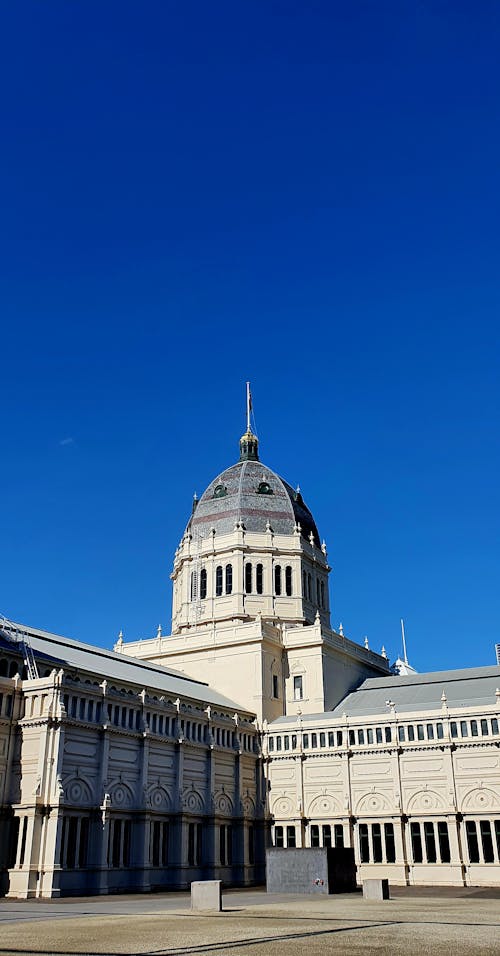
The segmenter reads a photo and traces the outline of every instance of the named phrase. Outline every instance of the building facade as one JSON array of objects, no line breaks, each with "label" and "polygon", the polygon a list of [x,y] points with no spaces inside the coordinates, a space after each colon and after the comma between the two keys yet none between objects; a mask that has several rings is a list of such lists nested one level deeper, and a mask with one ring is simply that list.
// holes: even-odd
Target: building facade
[{"label": "building facade", "polygon": [[385,656],[331,628],[328,553],[301,493],[260,462],[257,439],[248,428],[240,441],[240,460],[219,474],[196,502],[174,559],[172,633],[129,643],[120,635],[113,652],[7,622],[0,629],[0,888],[12,897],[142,891],[188,886],[193,879],[216,878],[235,886],[262,882],[266,841],[282,847],[343,845],[354,847],[359,879],[386,875],[396,884],[500,885],[500,666],[420,675],[402,661],[393,673]]}]

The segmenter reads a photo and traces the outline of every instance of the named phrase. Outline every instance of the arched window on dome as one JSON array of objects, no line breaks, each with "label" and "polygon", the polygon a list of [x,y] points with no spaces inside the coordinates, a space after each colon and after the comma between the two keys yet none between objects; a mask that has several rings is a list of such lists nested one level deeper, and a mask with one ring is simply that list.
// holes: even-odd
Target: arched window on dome
[{"label": "arched window on dome", "polygon": [[232,564],[227,564],[225,570],[225,593],[228,595],[232,593]]},{"label": "arched window on dome", "polygon": [[223,571],[222,566],[217,566],[216,570],[215,581],[215,592],[217,597],[222,595],[223,591]]},{"label": "arched window on dome", "polygon": [[292,596],[292,566],[287,566],[285,570],[285,592],[287,596]]},{"label": "arched window on dome", "polygon": [[245,565],[245,591],[248,595],[252,593],[252,565],[249,561]]},{"label": "arched window on dome", "polygon": [[207,596],[207,569],[203,568],[200,573],[200,599],[205,600]]},{"label": "arched window on dome", "polygon": [[281,596],[282,587],[282,583],[281,566],[276,564],[274,572],[275,584],[275,593],[277,596]]},{"label": "arched window on dome", "polygon": [[263,594],[263,565],[259,563],[256,567],[256,590],[257,594]]}]

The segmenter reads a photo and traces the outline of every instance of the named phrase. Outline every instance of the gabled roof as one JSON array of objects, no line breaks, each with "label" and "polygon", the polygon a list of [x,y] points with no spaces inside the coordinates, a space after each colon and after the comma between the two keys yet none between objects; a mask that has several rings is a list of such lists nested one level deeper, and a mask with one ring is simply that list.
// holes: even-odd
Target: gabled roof
[{"label": "gabled roof", "polygon": [[387,700],[394,702],[397,714],[419,710],[440,710],[443,702],[441,698],[444,691],[449,708],[464,707],[471,707],[495,703],[495,691],[500,685],[500,666],[492,666],[448,671],[441,671],[402,676],[391,676],[367,679],[354,691],[347,696],[331,713],[337,717],[345,713],[350,716],[359,716],[388,713]]},{"label": "gabled roof", "polygon": [[197,681],[178,671],[148,662],[140,661],[132,657],[23,625],[16,625],[21,630],[28,631],[35,659],[43,660],[46,666],[78,669],[116,684],[120,683],[131,684],[153,691],[178,697],[184,697],[244,714],[250,714],[246,709],[214,690],[207,684]]}]

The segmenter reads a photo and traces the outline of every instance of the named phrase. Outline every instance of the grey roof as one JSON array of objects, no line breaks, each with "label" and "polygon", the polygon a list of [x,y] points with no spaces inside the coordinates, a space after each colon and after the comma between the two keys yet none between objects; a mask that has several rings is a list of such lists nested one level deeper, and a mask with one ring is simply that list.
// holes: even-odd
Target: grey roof
[{"label": "grey roof", "polygon": [[[188,528],[193,532],[197,531],[205,536],[213,528],[220,534],[232,532],[236,523],[240,518],[248,532],[264,532],[268,521],[275,534],[293,534],[296,523],[300,524],[302,535],[307,538],[313,533],[316,544],[320,544],[318,532],[312,515],[303,501],[300,491],[296,491],[286,482],[260,461],[244,460],[231,466],[217,476],[202,495],[188,524]],[[266,483],[269,489],[267,493],[262,490]]]},{"label": "grey roof", "polygon": [[485,704],[495,704],[495,690],[500,686],[500,666],[491,666],[457,670],[432,672],[405,676],[391,676],[367,679],[354,691],[347,696],[332,712],[334,716],[341,716],[344,712],[351,716],[359,716],[389,712],[385,701],[392,700],[398,713],[421,710],[436,710],[442,707],[441,697],[444,691],[449,707],[472,707]]},{"label": "grey roof", "polygon": [[15,626],[29,633],[35,659],[42,660],[47,664],[65,668],[69,667],[78,669],[115,683],[122,682],[170,695],[184,697],[247,714],[247,710],[214,690],[207,684],[197,681],[178,671],[111,651],[23,625]]}]

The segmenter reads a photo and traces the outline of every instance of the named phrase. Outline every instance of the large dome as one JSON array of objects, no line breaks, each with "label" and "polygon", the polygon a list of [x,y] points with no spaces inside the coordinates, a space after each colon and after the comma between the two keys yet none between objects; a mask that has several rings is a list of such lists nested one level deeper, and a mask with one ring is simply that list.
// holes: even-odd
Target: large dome
[{"label": "large dome", "polygon": [[269,525],[275,534],[292,535],[299,524],[303,536],[309,540],[312,531],[315,544],[320,545],[319,535],[312,515],[303,501],[300,491],[293,488],[256,458],[244,458],[218,475],[210,484],[197,503],[187,528],[192,534],[206,536],[213,528],[217,534],[227,534],[233,531],[236,524],[240,519],[248,532],[264,532]]}]

